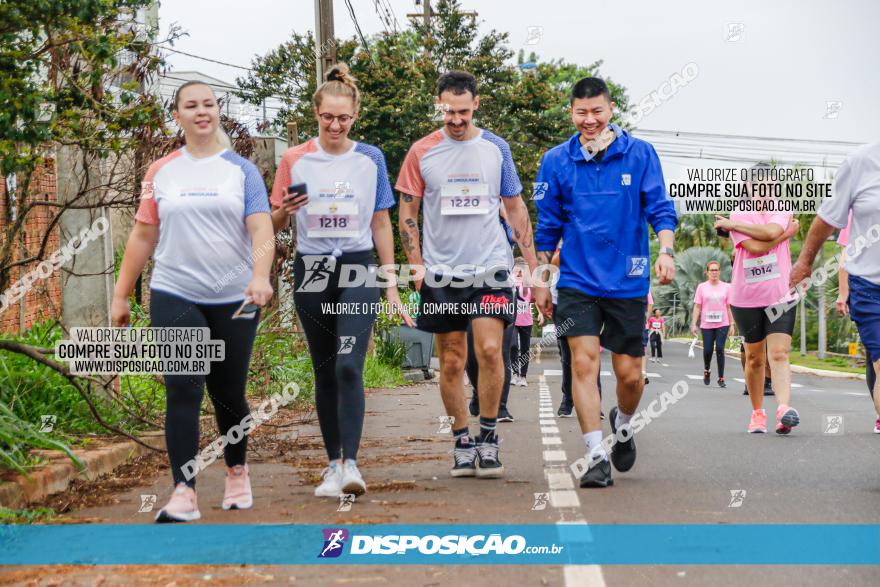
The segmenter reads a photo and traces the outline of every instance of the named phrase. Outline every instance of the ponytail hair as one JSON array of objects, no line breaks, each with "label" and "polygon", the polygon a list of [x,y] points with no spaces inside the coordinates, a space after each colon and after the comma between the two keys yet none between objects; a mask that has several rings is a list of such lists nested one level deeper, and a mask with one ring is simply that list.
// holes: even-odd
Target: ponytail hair
[{"label": "ponytail hair", "polygon": [[218,125],[215,135],[216,140],[219,145],[224,148],[229,150],[233,150],[232,140],[222,127],[222,125]]},{"label": "ponytail hair", "polygon": [[326,81],[319,86],[313,95],[313,103],[315,108],[319,108],[325,95],[348,97],[352,100],[356,112],[358,110],[360,102],[360,93],[356,83],[356,79],[351,75],[348,65],[340,62],[333,65],[324,77]]}]

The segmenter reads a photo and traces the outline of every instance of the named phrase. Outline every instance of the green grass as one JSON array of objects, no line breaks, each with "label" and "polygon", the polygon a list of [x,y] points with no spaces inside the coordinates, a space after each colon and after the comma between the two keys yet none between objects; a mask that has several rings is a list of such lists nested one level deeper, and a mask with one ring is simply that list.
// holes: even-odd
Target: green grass
[{"label": "green grass", "polygon": [[401,368],[389,365],[383,362],[373,354],[368,354],[366,358],[364,369],[364,388],[385,388],[402,386],[407,383],[403,376]]},{"label": "green grass", "polygon": [[49,508],[42,507],[34,509],[12,509],[0,506],[0,524],[30,524],[48,521],[56,516],[55,511]]},{"label": "green grass", "polygon": [[790,356],[792,364],[811,368],[842,372],[863,374],[866,370],[861,366],[856,366],[852,360],[842,357],[828,357],[824,359],[820,359],[813,354],[802,356],[798,350],[793,349]]}]

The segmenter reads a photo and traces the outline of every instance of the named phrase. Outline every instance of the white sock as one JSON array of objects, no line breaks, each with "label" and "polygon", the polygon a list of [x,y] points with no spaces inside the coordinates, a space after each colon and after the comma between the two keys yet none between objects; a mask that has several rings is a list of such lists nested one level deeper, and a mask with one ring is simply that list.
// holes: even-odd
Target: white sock
[{"label": "white sock", "polygon": [[616,414],[615,428],[619,430],[623,426],[629,423],[633,416],[633,414],[626,414],[622,411],[619,405]]},{"label": "white sock", "polygon": [[588,455],[591,459],[594,456],[600,456],[606,461],[608,457],[602,442],[602,430],[595,430],[597,431],[587,432],[583,436],[587,449]]}]

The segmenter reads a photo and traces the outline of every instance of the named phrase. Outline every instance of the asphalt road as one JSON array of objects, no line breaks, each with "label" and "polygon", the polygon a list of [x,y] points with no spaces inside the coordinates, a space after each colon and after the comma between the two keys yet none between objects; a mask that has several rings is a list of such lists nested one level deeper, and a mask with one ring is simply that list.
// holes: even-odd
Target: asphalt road
[{"label": "asphalt road", "polygon": [[[507,473],[503,480],[454,479],[449,476],[452,443],[449,434],[438,432],[443,411],[436,382],[368,393],[364,443],[359,462],[370,491],[346,511],[338,511],[338,503],[311,495],[324,458],[315,424],[281,430],[276,451],[262,450],[249,456],[256,503],[251,511],[223,512],[218,505],[222,497],[223,465],[216,464],[198,476],[201,523],[296,523],[329,524],[388,523],[624,524],[685,523],[703,524],[880,523],[880,436],[872,433],[875,415],[864,382],[794,374],[793,405],[800,411],[802,422],[790,436],[746,434],[751,407],[742,392],[740,361],[728,357],[727,389],[702,385],[700,358],[688,359],[686,345],[670,341],[662,364],[649,363],[651,382],[645,389],[641,409],[683,380],[688,393],[637,435],[638,461],[630,473],[615,473],[613,488],[580,490],[567,465],[584,454],[583,442],[576,420],[555,417],[560,397],[560,364],[556,354],[538,356],[529,367],[529,387],[513,387],[509,406],[517,421],[500,425],[501,457]],[[774,566],[509,566],[481,567],[339,566],[330,574],[325,566],[209,566],[8,568],[0,571],[0,584],[93,584],[100,579],[102,584],[310,584],[459,585],[484,584],[488,572],[494,582],[509,580],[518,585],[828,585],[879,585],[880,567]],[[167,469],[148,484],[119,492],[114,505],[79,510],[72,517],[95,522],[126,524],[151,523],[154,512],[140,512],[143,495],[156,495],[159,508],[171,491]],[[603,354],[604,412],[615,405],[609,355]],[[536,493],[548,493],[549,504],[536,510]],[[771,426],[776,403],[768,396],[766,406]]]}]

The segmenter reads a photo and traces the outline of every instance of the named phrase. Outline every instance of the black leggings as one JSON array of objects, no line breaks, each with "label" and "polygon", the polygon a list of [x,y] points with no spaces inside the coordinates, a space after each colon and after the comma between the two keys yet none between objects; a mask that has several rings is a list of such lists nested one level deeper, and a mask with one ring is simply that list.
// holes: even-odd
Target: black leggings
[{"label": "black leggings", "polygon": [[[564,397],[571,400],[572,396],[572,380],[571,353],[569,344],[566,337],[557,337],[557,345],[559,350],[562,374],[562,393]],[[597,384],[600,400],[602,396],[601,371],[601,359],[597,376]],[[553,314],[556,315],[557,306],[553,305]]]},{"label": "black leggings", "polygon": [[725,347],[729,329],[729,326],[715,328],[701,328],[703,344],[703,349],[704,369],[708,371],[711,365],[713,346],[714,348],[717,360],[719,377],[724,378],[725,356]]},{"label": "black leggings", "polygon": [[659,332],[651,332],[650,336],[651,354],[652,358],[655,357],[662,358],[662,340],[661,336]]},{"label": "black leggings", "polygon": [[[333,270],[313,272],[315,259],[309,255],[308,281],[304,284],[307,272],[302,255],[297,254],[294,264],[294,304],[307,340],[315,376],[315,403],[322,435],[329,460],[339,459],[356,460],[362,433],[365,410],[363,379],[363,369],[373,324],[376,319],[380,292],[378,286],[338,286],[342,264],[376,268],[376,263],[372,251],[343,254],[337,258]],[[325,304],[347,304],[338,314],[330,310]],[[325,277],[319,282],[315,282],[316,275]]]},{"label": "black leggings", "polygon": [[872,361],[870,355],[866,349],[865,353],[866,365],[866,383],[868,387],[870,395],[873,399],[874,392],[874,388],[876,380],[876,375]]},{"label": "black leggings", "polygon": [[[151,293],[150,311],[152,327],[206,327],[210,329],[210,338],[223,340],[225,344],[225,360],[212,362],[209,375],[164,375],[166,391],[166,409],[165,430],[166,442],[174,483],[186,482],[190,487],[195,487],[195,477],[186,480],[182,467],[197,456],[199,445],[199,412],[206,386],[213,405],[220,435],[226,435],[230,428],[241,423],[242,419],[249,414],[245,391],[251,352],[259,319],[259,311],[253,319],[234,319],[230,318],[242,301],[224,304],[196,304],[172,294],[153,289]],[[238,443],[229,443],[224,448],[224,460],[228,467],[245,464],[247,441],[246,434]]]},{"label": "black leggings", "polygon": [[514,326],[515,332],[511,352],[511,362],[514,373],[522,377],[526,377],[528,369],[530,357],[529,355],[532,325],[525,325],[521,326]]},{"label": "black leggings", "polygon": [[[504,368],[504,379],[500,401],[499,408],[506,408],[510,390],[511,378],[511,348],[514,337],[514,326],[511,324],[505,327],[503,332],[502,349],[502,356]],[[467,351],[466,372],[473,388],[473,396],[475,403],[479,404],[478,387],[478,376],[479,368],[474,347],[474,343],[472,327],[472,322],[469,322],[467,329]]]}]

